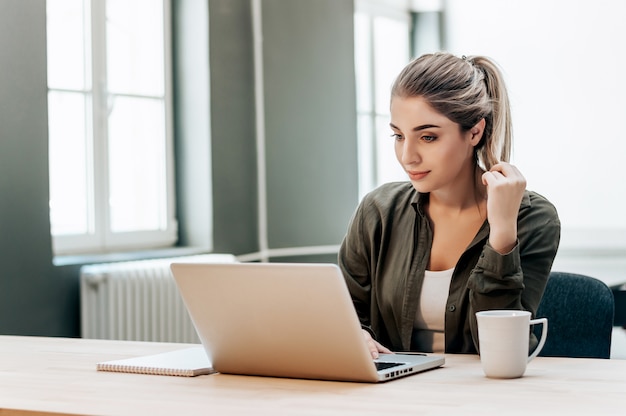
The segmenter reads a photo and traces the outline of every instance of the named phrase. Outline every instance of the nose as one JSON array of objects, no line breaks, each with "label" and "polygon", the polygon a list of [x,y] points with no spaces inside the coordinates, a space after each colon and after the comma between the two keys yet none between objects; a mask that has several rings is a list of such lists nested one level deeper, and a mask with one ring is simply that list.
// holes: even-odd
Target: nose
[{"label": "nose", "polygon": [[397,157],[400,163],[404,166],[409,166],[421,163],[421,156],[417,144],[417,140],[405,139],[400,142],[396,142],[396,147]]}]

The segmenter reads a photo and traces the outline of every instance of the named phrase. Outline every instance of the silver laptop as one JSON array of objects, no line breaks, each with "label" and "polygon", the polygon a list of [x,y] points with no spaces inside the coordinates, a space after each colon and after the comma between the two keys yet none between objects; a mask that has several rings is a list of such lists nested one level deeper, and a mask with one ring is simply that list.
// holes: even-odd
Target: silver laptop
[{"label": "silver laptop", "polygon": [[385,381],[439,367],[444,364],[444,356],[425,354],[381,354],[379,359],[373,360],[364,341],[361,327],[341,272],[337,265],[313,263],[259,263],[195,264],[173,263],[171,269],[177,285],[202,343],[215,370],[222,373],[342,381],[373,382]]}]

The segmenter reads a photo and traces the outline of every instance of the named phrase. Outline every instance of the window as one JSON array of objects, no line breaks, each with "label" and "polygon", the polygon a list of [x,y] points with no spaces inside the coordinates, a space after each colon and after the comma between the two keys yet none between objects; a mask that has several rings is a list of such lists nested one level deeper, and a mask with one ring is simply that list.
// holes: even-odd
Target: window
[{"label": "window", "polygon": [[357,101],[359,165],[359,191],[360,197],[382,183],[405,177],[395,158],[393,143],[389,126],[389,97],[390,87],[396,75],[409,60],[409,52],[410,14],[405,10],[385,6],[379,2],[370,2],[362,1],[356,3],[355,24],[355,60]]},{"label": "window", "polygon": [[355,15],[355,59],[357,102],[359,165],[359,193],[361,198],[374,188],[386,182],[407,180],[406,175],[396,160],[389,122],[389,105],[391,86],[396,76],[412,57],[427,51],[438,50],[440,45],[439,21],[440,15],[439,1],[433,0],[414,2],[412,9],[407,8],[407,1],[389,0],[361,0],[356,2]]},{"label": "window", "polygon": [[172,245],[176,240],[177,230],[174,214],[173,163],[170,55],[169,0],[47,0],[50,199],[51,230],[56,254],[80,253],[156,247]]}]

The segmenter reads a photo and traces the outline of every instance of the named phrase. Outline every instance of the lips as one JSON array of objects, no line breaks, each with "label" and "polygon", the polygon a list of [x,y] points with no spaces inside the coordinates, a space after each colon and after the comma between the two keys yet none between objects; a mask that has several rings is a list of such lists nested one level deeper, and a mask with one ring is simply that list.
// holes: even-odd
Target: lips
[{"label": "lips", "polygon": [[426,177],[430,172],[431,171],[407,171],[408,177],[409,175],[410,180],[415,181],[420,180]]}]

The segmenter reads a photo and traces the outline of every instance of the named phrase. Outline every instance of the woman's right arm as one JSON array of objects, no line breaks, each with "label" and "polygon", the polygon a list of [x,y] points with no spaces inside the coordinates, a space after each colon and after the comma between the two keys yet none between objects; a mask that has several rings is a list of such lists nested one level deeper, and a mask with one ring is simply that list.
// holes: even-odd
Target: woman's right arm
[{"label": "woman's right arm", "polygon": [[380,353],[391,353],[393,352],[375,340],[375,334],[371,327],[371,290],[372,286],[371,271],[371,254],[372,250],[370,233],[374,231],[363,226],[365,214],[364,209],[367,203],[365,199],[358,207],[349,224],[347,233],[341,245],[338,257],[338,262],[343,274],[355,308],[360,321],[365,342],[373,358],[377,359]]},{"label": "woman's right arm", "polygon": [[[340,248],[338,256],[338,264],[342,272],[358,316],[362,326],[366,329],[370,327],[371,288],[370,259],[368,255],[370,251],[367,237],[363,227],[363,203],[360,204],[349,223],[348,229]],[[370,329],[370,335],[374,335]]]}]

